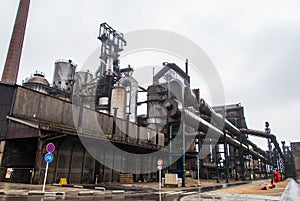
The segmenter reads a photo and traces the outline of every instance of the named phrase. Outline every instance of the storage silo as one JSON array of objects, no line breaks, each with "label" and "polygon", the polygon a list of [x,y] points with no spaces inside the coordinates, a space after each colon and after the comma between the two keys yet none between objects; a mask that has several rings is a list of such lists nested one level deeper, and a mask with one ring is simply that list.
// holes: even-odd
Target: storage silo
[{"label": "storage silo", "polygon": [[35,71],[33,75],[31,75],[31,77],[25,80],[25,81],[22,85],[27,88],[34,89],[32,90],[38,91],[45,94],[48,94],[48,92],[50,85],[48,81],[46,80],[45,75],[45,74],[41,72]]},{"label": "storage silo", "polygon": [[126,93],[127,98],[126,107],[128,107],[128,111],[126,112],[130,113],[129,116],[129,120],[132,122],[136,122],[137,112],[137,108],[138,82],[130,75],[125,75],[119,80],[119,84],[124,87],[126,88],[127,95]]},{"label": "storage silo", "polygon": [[53,79],[53,87],[59,90],[69,93],[71,93],[73,89],[74,80],[76,65],[72,63],[72,60],[59,60],[55,62],[54,76]]},{"label": "storage silo", "polygon": [[92,95],[92,94],[89,90],[88,84],[92,84],[91,83],[93,80],[93,74],[88,71],[89,70],[85,71],[82,70],[75,73],[75,82],[73,92],[73,94],[78,95]]},{"label": "storage silo", "polygon": [[120,118],[125,119],[126,117],[126,101],[127,93],[125,88],[123,87],[117,86],[115,87],[114,87],[112,91],[111,106],[111,113],[114,114],[114,111],[116,108],[117,112],[117,117]]}]

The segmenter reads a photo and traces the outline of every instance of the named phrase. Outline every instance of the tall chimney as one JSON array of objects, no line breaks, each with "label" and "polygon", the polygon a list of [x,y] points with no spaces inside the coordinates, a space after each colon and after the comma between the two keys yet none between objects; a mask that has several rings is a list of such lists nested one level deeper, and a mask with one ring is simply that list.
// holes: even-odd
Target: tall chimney
[{"label": "tall chimney", "polygon": [[7,55],[5,64],[1,81],[4,82],[11,83],[15,84],[17,82],[17,78],[21,56],[23,43],[24,39],[27,20],[29,10],[30,0],[20,0],[19,7],[18,9],[16,18],[10,43]]}]

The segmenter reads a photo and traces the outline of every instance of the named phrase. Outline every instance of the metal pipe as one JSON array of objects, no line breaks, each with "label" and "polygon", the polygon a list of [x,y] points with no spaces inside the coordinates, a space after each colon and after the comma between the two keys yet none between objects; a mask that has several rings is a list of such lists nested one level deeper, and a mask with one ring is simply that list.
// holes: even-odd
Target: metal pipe
[{"label": "metal pipe", "polygon": [[188,77],[188,59],[186,59],[185,66],[186,70],[186,74]]},{"label": "metal pipe", "polygon": [[265,138],[270,139],[275,146],[282,158],[284,158],[284,156],[280,147],[280,146],[277,141],[276,136],[273,134],[269,134],[262,131],[255,130],[249,129],[240,129],[241,132],[247,134],[259,137],[261,137]]},{"label": "metal pipe", "polygon": [[[205,99],[200,99],[200,104],[199,108],[201,113],[211,117],[215,121],[219,121],[217,122],[224,121],[224,126],[227,131],[238,137],[245,132],[241,131],[244,129],[239,129],[234,126],[231,122],[226,119],[224,119],[222,115],[215,112],[204,100]],[[262,155],[266,157],[268,157],[267,156],[266,152],[259,148],[252,142],[249,140],[246,141],[246,142],[253,147],[254,150],[258,152]],[[246,130],[248,130],[247,128]],[[216,120],[217,119],[219,120]]]},{"label": "metal pipe", "polygon": [[215,112],[204,100],[205,99],[200,99],[200,104],[199,109],[201,113],[211,117],[214,121],[220,122],[224,122],[225,128],[227,130],[231,133],[237,136],[239,136],[241,133],[238,128],[235,127],[231,122],[226,119],[220,114]]},{"label": "metal pipe", "polygon": [[[177,117],[181,115],[181,113],[184,113],[184,122],[189,126],[196,129],[201,132],[207,133],[208,131],[215,136],[222,138],[224,138],[224,136],[223,132],[203,119],[197,115],[183,108],[181,103],[178,101],[174,99],[169,99],[164,102],[164,106],[166,109],[168,116],[175,117]],[[231,145],[235,147],[237,147],[241,146],[242,150],[246,151],[248,150],[247,146],[246,146],[238,141],[228,136],[226,139],[226,142]],[[261,155],[261,154],[254,151],[255,150],[250,150],[250,154],[259,158],[263,160],[266,160],[264,155]]]}]

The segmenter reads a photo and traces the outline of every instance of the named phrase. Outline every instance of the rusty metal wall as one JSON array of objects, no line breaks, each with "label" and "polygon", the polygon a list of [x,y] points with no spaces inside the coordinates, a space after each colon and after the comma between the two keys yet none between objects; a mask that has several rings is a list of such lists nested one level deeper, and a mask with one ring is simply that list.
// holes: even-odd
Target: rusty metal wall
[{"label": "rusty metal wall", "polygon": [[[65,101],[46,95],[24,88],[18,87],[13,110],[13,116],[29,119],[35,119],[47,122],[74,128],[79,123],[73,121],[79,117],[80,106],[72,105],[72,103]],[[113,131],[113,117],[110,115],[94,111],[88,108],[83,108],[82,119],[81,125],[84,132],[93,133],[93,134],[107,137],[111,136]],[[138,143],[138,137],[137,133],[140,132],[140,144],[156,144],[157,141],[151,141],[148,137],[149,129],[141,127],[134,123],[128,121],[128,139],[131,144]],[[126,134],[127,121],[116,119],[116,139],[123,141],[125,140]],[[160,146],[164,146],[164,137],[160,133],[158,142]]]},{"label": "rusty metal wall", "polygon": [[10,112],[10,110],[12,106],[13,101],[13,96],[15,88],[17,88],[12,85],[8,85],[0,83],[0,92],[1,96],[0,101],[0,140],[3,139],[5,139],[7,131],[7,121],[6,117]]},{"label": "rusty metal wall", "polygon": [[[83,147],[77,136],[69,136],[58,139],[54,141],[56,148],[54,155],[54,161],[50,163],[47,181],[49,183],[59,182],[59,178],[66,177],[69,183],[93,183],[95,175],[94,172],[96,170],[101,175],[101,180],[106,181],[118,181],[119,172],[111,170],[103,165],[98,164],[96,169],[95,161],[89,153]],[[33,120],[37,120],[48,123],[52,125],[62,124],[64,126],[74,126],[73,115],[78,116],[78,110],[72,111],[72,106],[70,102],[65,101],[21,87],[18,88],[13,109],[13,116]],[[125,148],[129,150],[135,149],[130,144],[141,144],[143,148],[145,144],[152,145],[156,145],[157,139],[148,138],[148,132],[156,136],[156,131],[141,127],[133,123],[118,119],[116,130],[116,138],[120,141],[124,142],[126,138],[126,128],[128,128],[128,138],[129,144],[125,143]],[[113,117],[109,115],[97,112],[87,108],[83,108],[82,128],[83,132],[87,132],[91,134],[108,137],[112,136],[113,130]],[[130,170],[136,168],[146,169],[152,165],[150,163],[139,161],[133,158],[130,164],[123,163],[126,170]],[[44,170],[46,165],[43,159],[45,152],[44,147],[35,166],[42,167],[42,170],[37,169],[39,177],[38,181],[43,181]],[[127,154],[118,157],[108,152],[106,153],[99,153],[102,157],[108,158],[112,157],[116,164],[121,164],[116,161],[124,161],[128,160]],[[21,134],[22,138],[35,136],[35,130],[26,130],[24,126],[24,132],[28,132],[29,135]],[[158,141],[160,145],[164,145],[164,137],[162,133],[159,133]],[[64,134],[64,131],[54,130],[62,133],[50,133],[53,131],[48,131],[50,136],[60,134]],[[15,123],[11,123],[11,130],[13,134],[16,127]],[[11,135],[11,138],[21,137]],[[137,141],[140,136],[140,142]],[[36,156],[35,153],[31,155]]]},{"label": "rusty metal wall", "polygon": [[39,135],[39,130],[37,129],[32,128],[28,126],[22,124],[9,120],[8,121],[8,127],[7,132],[6,139],[10,139],[27,138],[38,137]]},{"label": "rusty metal wall", "polygon": [[33,118],[45,121],[50,122],[67,125],[68,126],[74,126],[72,112],[72,107],[71,103],[49,96],[21,87],[18,87],[13,110],[13,115],[19,117],[29,118]]}]

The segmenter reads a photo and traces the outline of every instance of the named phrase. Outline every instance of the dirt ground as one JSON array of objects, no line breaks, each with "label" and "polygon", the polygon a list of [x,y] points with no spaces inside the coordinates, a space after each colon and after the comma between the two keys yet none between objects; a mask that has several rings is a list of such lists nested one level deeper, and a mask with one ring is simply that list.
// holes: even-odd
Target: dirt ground
[{"label": "dirt ground", "polygon": [[286,180],[281,182],[275,183],[276,187],[273,189],[266,188],[268,189],[266,190],[259,190],[260,187],[264,185],[270,186],[270,182],[262,182],[234,187],[218,190],[217,190],[213,192],[220,193],[239,194],[249,194],[253,195],[272,196],[281,196],[289,182],[289,180]]},{"label": "dirt ground", "polygon": [[[123,186],[129,186],[149,188],[158,189],[158,182],[149,182],[145,183],[143,182],[139,182],[141,183],[127,184],[123,184]],[[221,180],[220,183],[216,183],[216,180],[200,180],[200,184],[202,187],[207,186],[214,186],[218,184],[226,184],[226,182],[225,180]],[[188,177],[186,177],[186,187],[196,187],[198,185],[198,181],[197,179],[193,179]],[[174,188],[167,187],[163,187],[163,189],[167,189],[169,190]],[[234,183],[237,181],[233,180],[232,180],[228,182],[230,183]],[[173,189],[177,189],[179,188],[175,188]]]},{"label": "dirt ground", "polygon": [[[192,187],[197,186],[198,182],[198,180],[187,177],[186,178],[186,186],[188,187]],[[216,184],[216,180],[200,180],[200,185],[203,186],[212,186],[218,184],[217,182]],[[220,181],[220,184],[226,183],[225,180],[223,181],[224,180]],[[234,182],[236,181],[232,181],[230,182]]]}]

